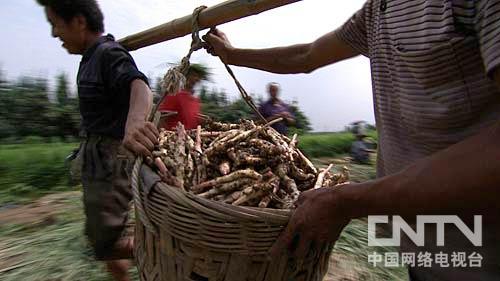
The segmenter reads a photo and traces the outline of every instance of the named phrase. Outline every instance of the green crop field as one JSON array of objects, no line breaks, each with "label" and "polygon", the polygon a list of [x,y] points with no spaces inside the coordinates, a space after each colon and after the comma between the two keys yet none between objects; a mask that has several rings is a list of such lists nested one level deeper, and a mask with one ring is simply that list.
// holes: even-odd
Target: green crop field
[{"label": "green crop field", "polygon": [[[4,217],[19,215],[24,218],[26,209],[20,208],[18,215],[10,204],[27,204],[28,210],[37,209],[40,205],[44,206],[40,212],[35,211],[29,222],[18,221],[0,224],[0,280],[110,280],[101,263],[94,261],[87,247],[83,231],[84,218],[80,192],[66,192],[71,189],[68,170],[64,163],[66,156],[79,145],[75,143],[42,143],[37,139],[20,144],[0,145],[0,219],[3,212]],[[365,220],[354,220],[346,228],[336,245],[331,260],[331,269],[324,281],[353,280],[405,280],[405,268],[395,268],[373,267],[368,263],[367,256],[374,250],[367,246],[367,226]],[[354,137],[348,133],[319,133],[299,136],[299,146],[304,152],[319,167],[323,167],[332,162],[337,162],[336,169],[346,164],[351,171],[351,181],[365,181],[375,177],[374,165],[356,165],[345,161],[343,157],[348,154]],[[40,201],[55,195],[59,199],[40,204],[37,198],[42,197]],[[396,250],[391,248],[378,248],[379,253]],[[137,280],[137,271],[132,268],[133,280]],[[376,135],[373,131],[369,138],[376,140]],[[43,196],[49,193],[58,193],[48,196]]]},{"label": "green crop field", "polygon": [[[351,145],[355,138],[353,134],[346,132],[340,132],[338,133],[317,133],[307,134],[299,136],[299,148],[308,156],[312,158],[323,157],[335,157],[342,155],[349,154]],[[375,131],[369,131],[367,140],[376,142],[377,138],[377,135]]]},{"label": "green crop field", "polygon": [[78,145],[74,143],[49,143],[45,144],[35,143],[33,144],[24,144],[0,145],[0,205],[4,203],[24,201],[32,199],[41,195],[57,191],[68,189],[68,184],[69,174],[68,170],[64,165],[65,157]]}]

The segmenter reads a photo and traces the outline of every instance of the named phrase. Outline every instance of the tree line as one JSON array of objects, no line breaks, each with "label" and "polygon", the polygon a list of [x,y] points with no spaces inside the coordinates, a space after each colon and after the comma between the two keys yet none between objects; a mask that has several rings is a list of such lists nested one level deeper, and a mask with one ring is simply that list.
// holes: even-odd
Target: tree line
[{"label": "tree line", "polygon": [[[64,72],[55,77],[55,85],[53,89],[49,89],[49,82],[47,78],[21,77],[9,82],[0,70],[0,139],[7,142],[32,136],[47,137],[56,137],[63,140],[77,138],[79,133],[80,119],[77,96],[71,89],[68,77]],[[227,93],[221,90],[202,87],[198,95],[202,105],[202,113],[210,116],[216,120],[227,122],[237,122],[241,119],[251,119],[255,117],[252,111],[241,98],[235,99],[229,99]],[[290,106],[297,119],[297,126],[290,131],[304,133],[311,130],[310,122],[296,102],[291,102]],[[260,104],[264,100],[260,97],[256,97],[256,104]],[[154,89],[159,89],[155,85]]]},{"label": "tree line", "polygon": [[7,81],[0,72],[0,139],[12,139],[21,138],[29,136],[52,137],[58,137],[65,138],[78,136],[80,117],[78,110],[78,102],[75,96],[70,90],[67,75],[63,73],[56,76],[55,83],[55,87],[54,91],[49,91],[48,80],[43,78],[25,77],[21,77],[13,81]]}]

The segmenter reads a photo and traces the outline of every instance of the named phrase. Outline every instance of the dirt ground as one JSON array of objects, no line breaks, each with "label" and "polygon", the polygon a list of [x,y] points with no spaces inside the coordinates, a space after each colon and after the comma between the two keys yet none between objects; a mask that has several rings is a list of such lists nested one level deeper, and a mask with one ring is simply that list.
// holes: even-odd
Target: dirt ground
[{"label": "dirt ground", "polygon": [[[34,229],[50,225],[55,223],[58,215],[72,209],[67,206],[68,202],[66,198],[71,197],[80,196],[80,191],[53,194],[43,197],[30,204],[4,210],[0,210],[0,226],[11,225],[9,224],[21,225],[27,229]],[[329,271],[324,281],[352,281],[365,280],[366,272],[367,269],[361,267],[350,257],[344,256],[340,254],[333,254],[331,257]],[[6,245],[0,241],[0,274],[26,265],[23,258],[26,253],[21,249],[12,247],[12,245]],[[360,181],[366,180],[373,177],[373,167],[369,166],[364,167],[360,166],[354,168],[352,172],[353,179]],[[320,166],[334,162],[338,168],[350,163],[342,159],[317,159],[314,163]]]},{"label": "dirt ground", "polygon": [[50,225],[54,220],[57,214],[65,210],[65,198],[80,193],[76,191],[74,192],[65,192],[48,195],[41,198],[30,204],[12,208],[0,211],[0,225],[11,224],[23,224],[36,226],[45,224]]},{"label": "dirt ground", "polygon": [[[34,229],[53,224],[56,220],[56,216],[67,209],[64,200],[69,196],[73,196],[79,192],[65,192],[45,196],[30,204],[12,208],[0,211],[0,226],[15,224],[16,225],[21,225],[26,229]],[[0,273],[15,269],[25,265],[24,258],[26,254],[22,249],[0,242]]]},{"label": "dirt ground", "polygon": [[[25,226],[27,230],[50,225],[55,223],[57,215],[68,209],[65,203],[65,198],[78,194],[80,192],[66,192],[45,196],[30,204],[6,210],[0,211],[0,225],[13,224]],[[360,280],[358,277],[361,269],[353,268],[353,264],[345,257],[332,255],[330,263],[330,273],[325,277],[324,281],[355,281]],[[10,270],[14,270],[18,267],[24,266],[23,257],[27,254],[20,250],[12,249],[11,246],[0,242],[0,273]]]}]

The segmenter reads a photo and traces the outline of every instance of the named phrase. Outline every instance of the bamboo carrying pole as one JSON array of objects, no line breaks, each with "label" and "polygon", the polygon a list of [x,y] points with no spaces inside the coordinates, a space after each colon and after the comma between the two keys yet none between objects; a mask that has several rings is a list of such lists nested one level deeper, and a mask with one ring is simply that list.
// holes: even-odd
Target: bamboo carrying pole
[{"label": "bamboo carrying pole", "polygon": [[[302,0],[230,0],[211,7],[207,8],[200,13],[199,20],[199,25],[200,29],[212,27],[238,19],[253,15],[282,6],[297,2]],[[190,34],[192,30],[192,14],[181,18],[176,19],[169,22],[138,33],[131,35],[119,40],[124,47],[131,51]]]}]

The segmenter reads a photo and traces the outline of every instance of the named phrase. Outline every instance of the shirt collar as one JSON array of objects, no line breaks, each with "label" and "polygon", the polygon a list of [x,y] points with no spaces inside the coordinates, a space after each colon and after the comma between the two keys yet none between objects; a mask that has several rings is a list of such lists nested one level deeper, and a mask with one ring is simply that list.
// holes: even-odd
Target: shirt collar
[{"label": "shirt collar", "polygon": [[83,53],[82,61],[85,61],[89,59],[93,54],[99,45],[105,42],[110,41],[114,41],[115,39],[113,35],[109,34],[102,36],[89,48]]}]

